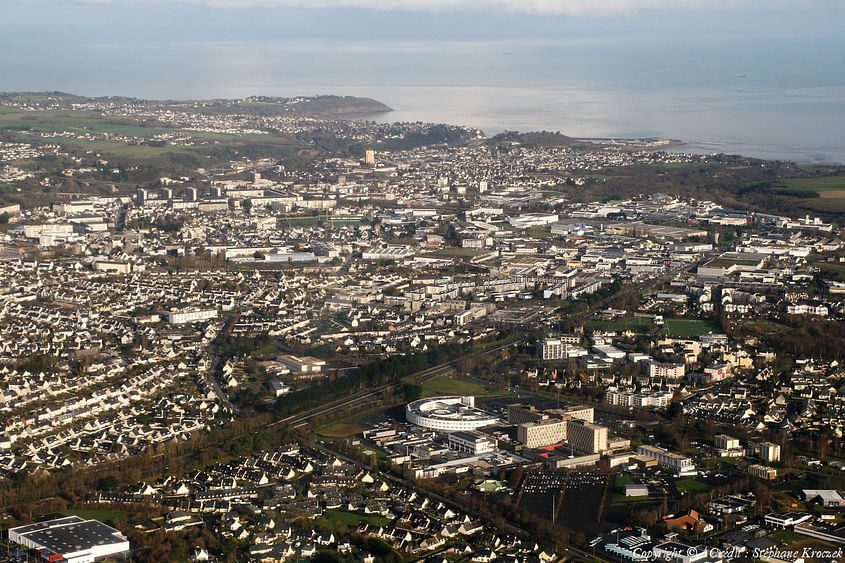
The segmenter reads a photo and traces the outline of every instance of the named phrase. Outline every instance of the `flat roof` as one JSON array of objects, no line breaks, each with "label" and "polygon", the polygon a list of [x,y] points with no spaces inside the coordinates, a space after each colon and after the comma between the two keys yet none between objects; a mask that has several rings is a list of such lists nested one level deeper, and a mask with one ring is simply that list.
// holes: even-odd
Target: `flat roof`
[{"label": "flat roof", "polygon": [[480,440],[489,440],[490,437],[480,433],[467,431],[458,431],[450,434],[450,437],[454,437],[468,441],[478,442]]},{"label": "flat roof", "polygon": [[679,454],[674,453],[659,447],[646,445],[640,445],[639,448],[648,451],[661,454],[670,458],[679,459],[689,459],[684,456]]},{"label": "flat roof", "polygon": [[85,520],[78,515],[68,516],[69,517],[55,519],[16,527],[9,530],[9,532],[16,533],[20,535],[24,535],[39,530],[45,529],[54,526],[58,526],[84,522]]},{"label": "flat roof", "polygon": [[32,525],[14,529],[18,535],[32,543],[42,546],[40,551],[58,554],[71,553],[88,550],[98,546],[110,545],[129,541],[120,531],[97,520],[84,520],[77,517],[59,519],[43,522],[38,525]]},{"label": "flat roof", "polygon": [[471,421],[490,420],[491,424],[497,420],[496,416],[480,409],[463,403],[461,397],[431,397],[433,398],[422,399],[408,403],[406,407],[406,412],[410,412],[418,416],[435,420],[448,421]]}]

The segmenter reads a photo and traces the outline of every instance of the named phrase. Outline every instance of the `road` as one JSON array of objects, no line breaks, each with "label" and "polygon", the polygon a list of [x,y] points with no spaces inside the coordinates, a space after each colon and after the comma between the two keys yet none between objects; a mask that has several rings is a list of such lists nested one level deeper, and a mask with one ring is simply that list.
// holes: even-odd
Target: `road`
[{"label": "road", "polygon": [[240,318],[240,312],[235,312],[227,321],[211,343],[208,349],[208,353],[212,360],[212,365],[208,373],[208,380],[215,394],[222,403],[224,407],[229,409],[232,413],[237,414],[239,409],[231,402],[225,390],[220,383],[219,375],[222,373],[223,359],[218,352],[219,349],[225,341],[226,337],[230,334],[233,326],[237,323]]}]

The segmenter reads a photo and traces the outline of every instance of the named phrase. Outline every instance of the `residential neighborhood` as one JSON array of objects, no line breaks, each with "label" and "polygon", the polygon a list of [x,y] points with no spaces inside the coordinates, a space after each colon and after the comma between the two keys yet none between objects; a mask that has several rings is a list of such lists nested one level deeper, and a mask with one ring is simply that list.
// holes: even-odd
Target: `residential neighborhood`
[{"label": "residential neighborhood", "polygon": [[[328,551],[349,560],[514,561],[615,560],[722,561],[776,552],[776,560],[805,561],[791,545],[828,553],[845,543],[845,441],[845,332],[845,261],[840,220],[829,213],[777,213],[770,207],[693,195],[702,188],[669,191],[660,178],[668,174],[709,175],[748,174],[752,185],[766,161],[669,151],[671,143],[652,139],[534,141],[514,134],[490,138],[468,127],[340,119],[300,112],[310,98],[163,103],[47,96],[37,101],[5,96],[0,110],[25,113],[65,111],[97,116],[110,126],[24,129],[14,142],[0,138],[0,183],[5,187],[0,228],[0,473],[10,505],[9,538],[29,549],[58,550],[43,530],[90,530],[111,535],[118,553],[140,548],[148,555],[190,537],[193,560],[302,561]],[[100,145],[128,150],[172,148],[192,157],[165,174],[152,163],[79,147]],[[301,143],[283,157],[218,145],[255,137]],[[613,183],[626,173],[648,175],[637,191]],[[41,202],[18,195],[36,187],[46,194]],[[86,510],[106,515],[102,530]]]}]

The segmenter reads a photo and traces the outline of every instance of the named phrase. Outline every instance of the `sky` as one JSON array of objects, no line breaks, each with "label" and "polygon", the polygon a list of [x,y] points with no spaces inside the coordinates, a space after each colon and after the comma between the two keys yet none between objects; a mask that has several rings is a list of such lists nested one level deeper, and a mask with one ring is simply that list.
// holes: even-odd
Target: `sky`
[{"label": "sky", "polygon": [[785,36],[837,36],[845,10],[840,0],[415,0],[1,0],[0,5],[0,29],[31,42],[90,42],[100,38],[119,38],[125,40],[177,41],[186,39],[259,40],[269,37],[346,39],[350,38],[455,40],[574,36],[579,37],[607,37],[615,35],[633,38],[642,33],[715,38],[731,33],[773,38]]},{"label": "sky", "polygon": [[616,13],[632,13],[643,10],[685,9],[703,7],[713,10],[744,8],[773,8],[826,2],[807,0],[605,0],[599,2],[593,0],[6,0],[23,4],[90,4],[102,6],[123,6],[138,5],[151,7],[156,5],[189,4],[211,7],[285,7],[318,9],[348,7],[386,11],[425,11],[444,12],[467,11],[497,11],[511,13],[559,14]]},{"label": "sky", "polygon": [[671,136],[720,143],[732,150],[789,143],[789,147],[765,154],[790,157],[795,151],[845,163],[842,131],[845,127],[845,0],[0,0],[0,91],[62,91],[88,96],[118,95],[151,99],[232,98],[254,95],[285,96],[328,94],[370,96],[398,110],[388,117],[400,120],[443,120],[490,130],[544,128],[584,136]]},{"label": "sky", "polygon": [[[244,78],[238,67],[256,75],[265,67],[280,82],[284,77],[306,86],[317,83],[316,75],[325,76],[324,84],[386,85],[404,83],[435,85],[541,85],[550,82],[544,70],[548,66],[557,85],[566,74],[592,79],[599,72],[602,85],[633,70],[635,79],[644,82],[651,75],[662,81],[675,72],[680,83],[695,84],[695,74],[756,72],[771,86],[809,85],[814,86],[839,85],[845,81],[845,39],[840,26],[845,19],[845,3],[840,0],[0,0],[0,90],[69,90],[86,95],[105,95],[108,88],[117,88],[116,94],[131,95],[130,88],[144,90],[137,95],[166,94],[168,80],[174,84],[172,95],[187,93],[177,82],[217,75],[232,82]],[[133,78],[122,87],[120,75]]]}]

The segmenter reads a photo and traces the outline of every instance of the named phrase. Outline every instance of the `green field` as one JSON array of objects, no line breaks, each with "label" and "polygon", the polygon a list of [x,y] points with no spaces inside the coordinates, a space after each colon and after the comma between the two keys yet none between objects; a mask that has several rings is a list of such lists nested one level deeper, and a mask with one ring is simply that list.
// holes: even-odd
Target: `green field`
[{"label": "green field", "polygon": [[540,226],[528,227],[521,229],[514,227],[508,223],[505,223],[498,225],[505,230],[517,233],[521,233],[531,237],[543,239],[556,237],[558,235],[551,234],[549,226]]},{"label": "green field", "polygon": [[495,480],[491,482],[485,481],[477,485],[473,485],[475,488],[485,494],[498,492],[506,486],[504,482]]},{"label": "green field", "polygon": [[321,220],[325,221],[325,216],[317,217],[311,216],[309,217],[290,217],[284,218],[280,221],[283,225],[286,224],[302,226],[310,226],[315,225]]},{"label": "green field", "polygon": [[795,203],[801,207],[813,211],[832,213],[845,212],[845,176],[824,176],[826,177],[810,178],[788,179],[774,185],[775,193],[781,192],[785,195],[796,194],[806,194],[811,197],[799,198]]},{"label": "green field", "polygon": [[[260,134],[238,135],[162,127],[153,122],[148,126],[139,121],[103,116],[97,113],[70,110],[27,112],[0,109],[0,131],[15,133],[23,142],[32,137],[57,143],[80,150],[93,151],[105,154],[138,158],[151,158],[170,153],[188,153],[213,147],[267,146],[293,148],[309,148],[296,140],[282,135]],[[191,146],[166,145],[161,147],[128,144],[122,140],[55,137],[40,137],[48,133],[71,132],[78,135],[90,134],[95,135],[105,133],[147,139],[154,135],[166,133],[187,135],[203,143]]]},{"label": "green field", "polygon": [[330,510],[325,512],[324,517],[333,523],[341,523],[346,525],[351,528],[355,528],[362,523],[365,523],[377,526],[385,526],[390,521],[382,516],[360,514],[338,509],[336,510]]},{"label": "green field", "polygon": [[552,238],[558,235],[551,233],[550,228],[545,226],[538,226],[536,227],[532,227],[522,230],[523,233],[534,238],[543,239]]},{"label": "green field", "polygon": [[68,139],[56,138],[55,141],[65,143],[79,149],[117,156],[122,156],[138,158],[151,158],[170,153],[183,152],[187,152],[190,147],[177,147],[168,145],[161,147],[157,147],[146,145],[132,145],[117,141]]},{"label": "green field", "polygon": [[627,475],[620,475],[615,476],[611,499],[611,503],[618,504],[646,502],[654,499],[651,497],[629,497],[624,494],[624,486],[635,482],[633,478]]},{"label": "green field", "polygon": [[619,490],[620,492],[624,492],[624,486],[628,484],[633,484],[634,480],[630,476],[624,475],[617,475],[614,482],[614,488]]},{"label": "green field", "polygon": [[845,190],[845,176],[826,176],[828,177],[811,178],[789,179],[784,180],[780,183],[775,185],[775,189],[786,189],[798,191],[813,191],[820,192],[832,190]]},{"label": "green field", "polygon": [[387,459],[387,453],[382,449],[370,446],[368,446],[359,449],[363,454],[369,456],[375,455],[378,460],[382,460]]},{"label": "green field", "polygon": [[470,382],[455,380],[449,377],[443,376],[438,376],[426,381],[422,385],[422,395],[425,397],[447,395],[481,395],[485,393],[485,388],[481,385]]},{"label": "green field", "polygon": [[17,130],[28,129],[35,131],[93,131],[142,136],[151,135],[168,130],[163,128],[145,127],[139,125],[106,121],[99,115],[95,113],[69,110],[51,111],[46,110],[34,112],[11,110],[9,111],[0,111],[0,128],[13,129]]},{"label": "green field", "polygon": [[742,330],[753,333],[771,334],[775,334],[789,330],[788,326],[772,321],[765,319],[760,319],[752,320],[742,320],[737,323],[736,327]]},{"label": "green field", "polygon": [[[690,167],[691,165],[690,163],[682,162],[658,162],[646,165],[653,168],[662,169],[677,169],[681,168]],[[698,164],[695,165],[700,167]]]},{"label": "green field", "polygon": [[678,337],[696,337],[709,332],[719,332],[719,328],[711,321],[692,319],[665,319],[666,328],[670,335]]},{"label": "green field", "polygon": [[126,519],[130,513],[126,511],[116,510],[79,509],[68,509],[61,512],[67,516],[76,515],[88,519],[93,519],[105,522],[111,522],[115,519]]},{"label": "green field", "polygon": [[648,330],[652,321],[652,317],[641,315],[629,315],[612,321],[592,320],[586,322],[587,326],[598,329],[625,331],[629,330],[638,333],[646,333]]},{"label": "green field", "polygon": [[845,212],[845,193],[842,197],[826,197],[810,199],[806,199],[798,200],[801,202],[801,206],[811,211],[815,211],[827,213],[841,213]]},{"label": "green field", "polygon": [[711,489],[710,485],[694,479],[681,479],[675,482],[678,489],[690,493],[696,493],[705,492]]},{"label": "green field", "polygon": [[362,225],[364,224],[361,219],[341,219],[331,218],[330,223],[336,226],[343,225]]},{"label": "green field", "polygon": [[633,497],[625,496],[624,491],[623,493],[617,492],[613,492],[611,496],[611,504],[622,504],[624,505],[629,504],[634,505],[640,503],[644,503],[646,504],[654,502],[655,498],[659,499],[660,497],[643,496],[637,497]]}]

